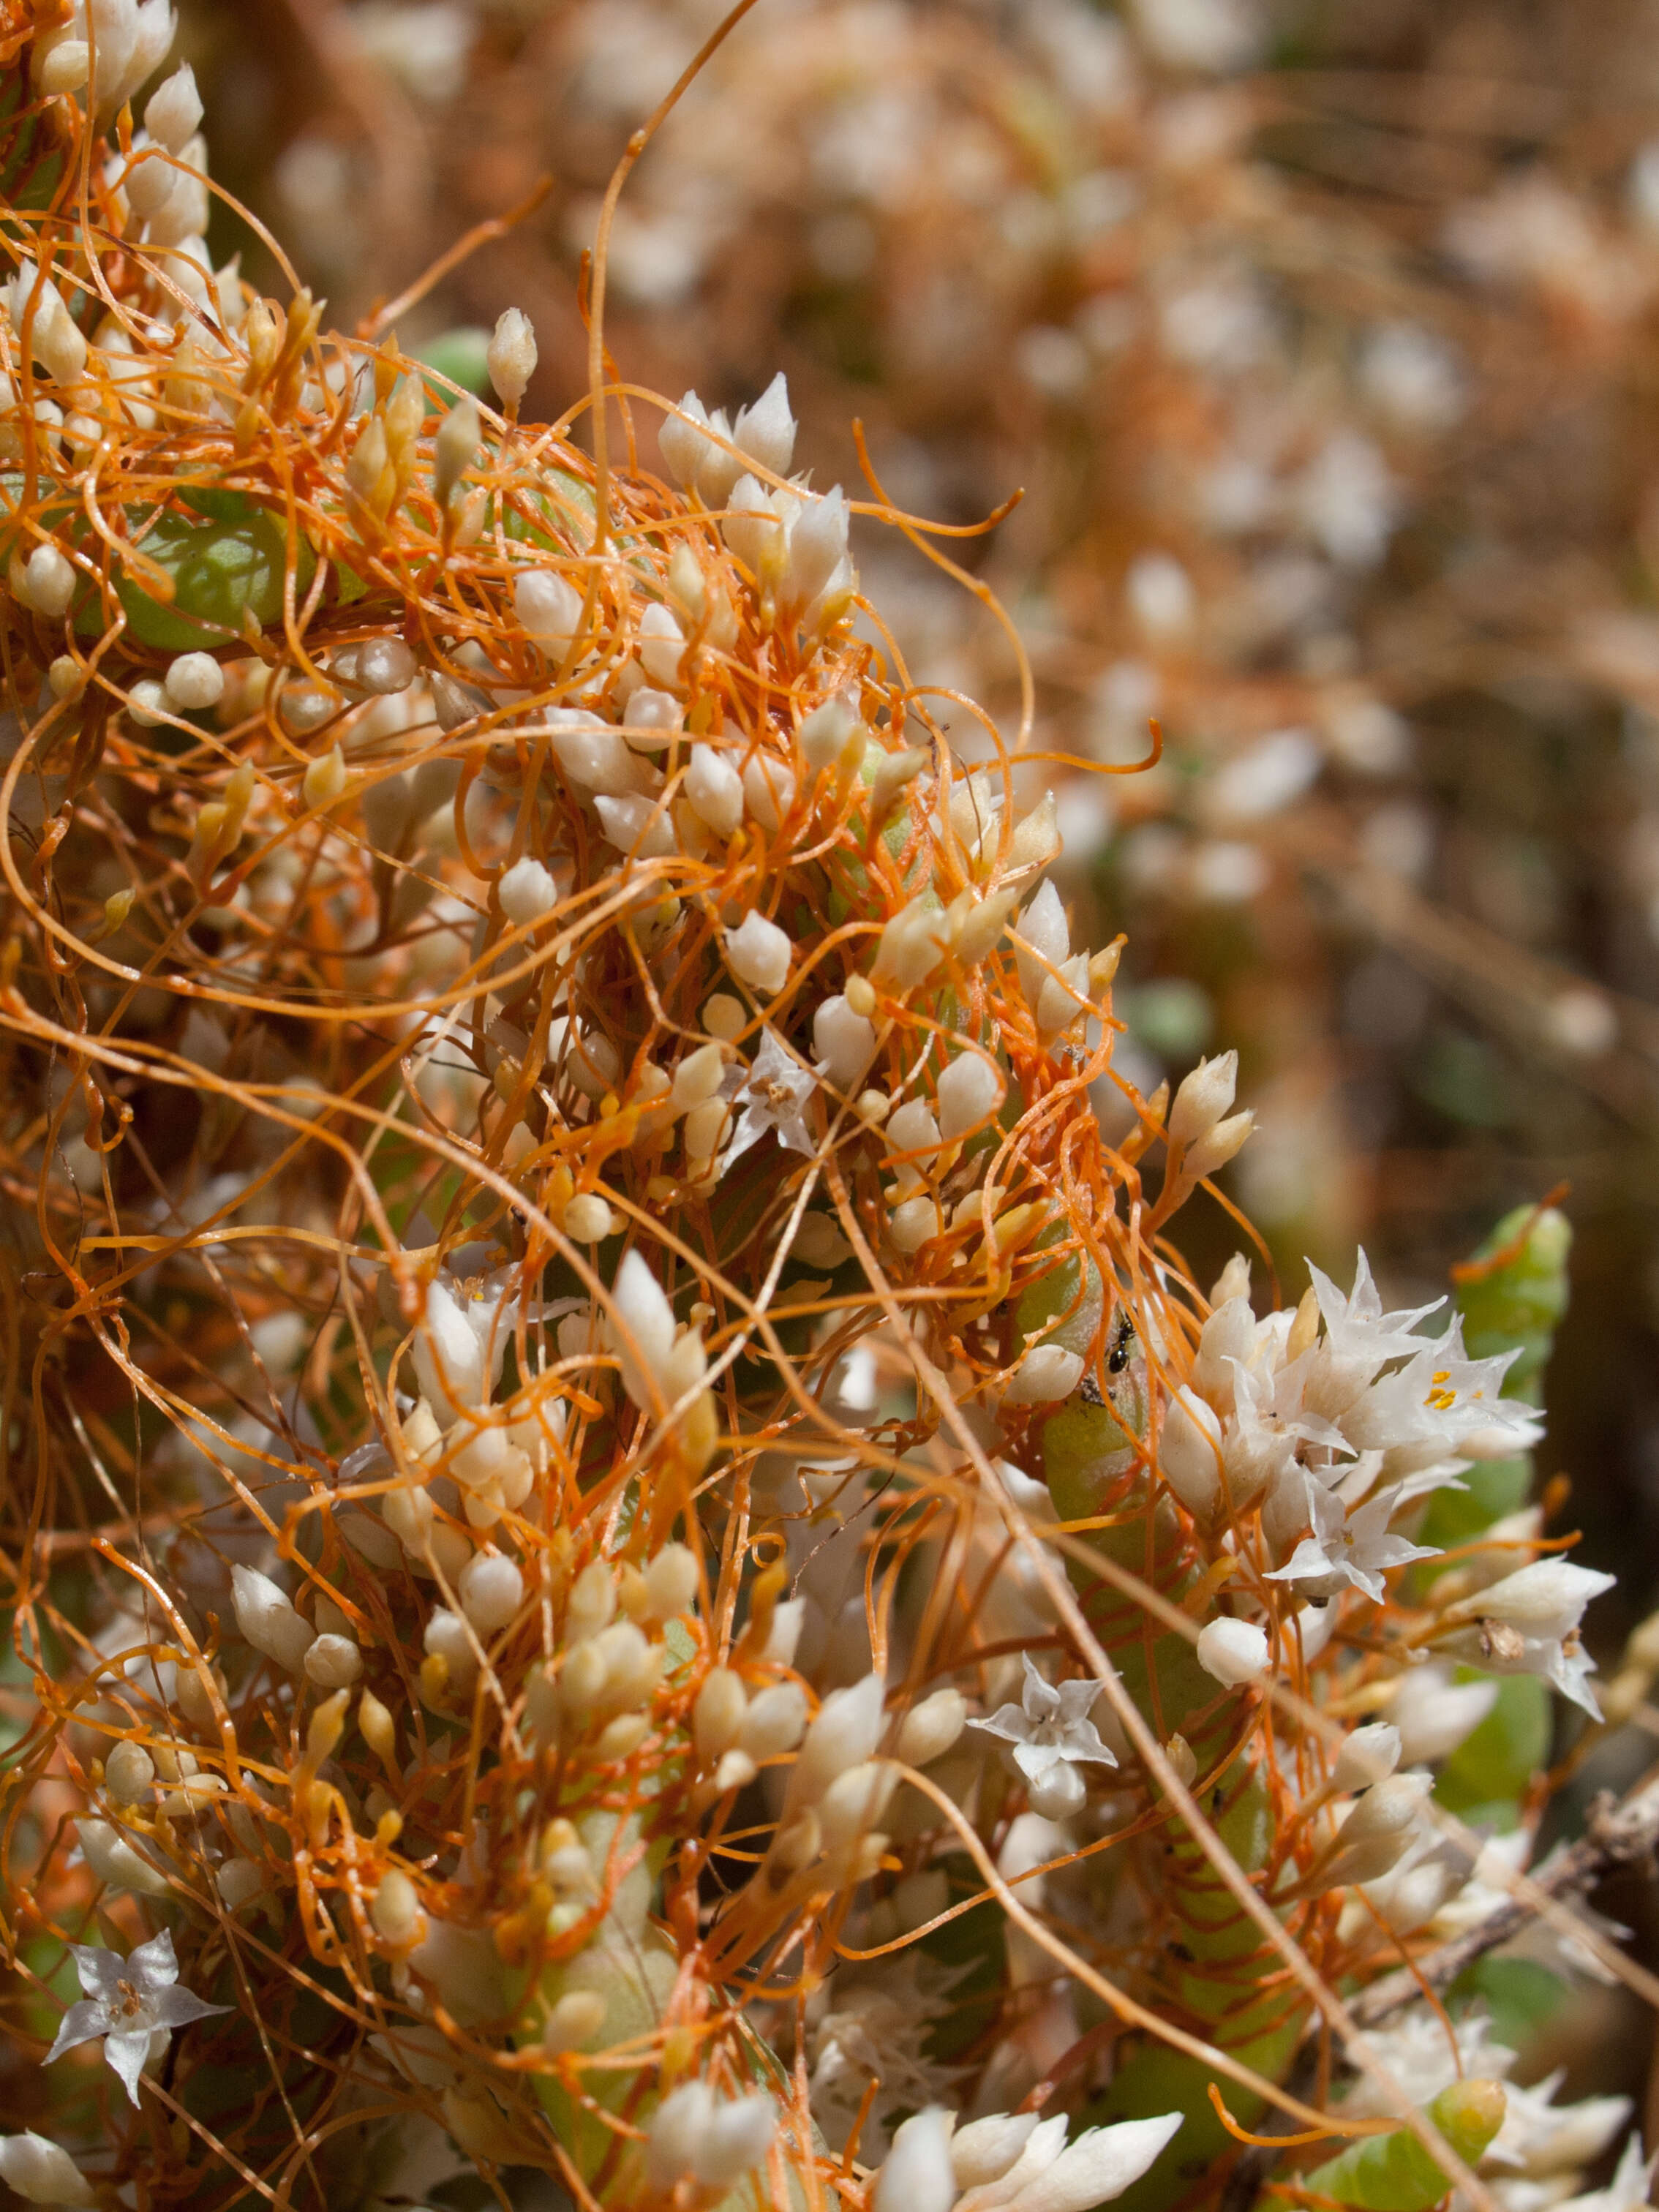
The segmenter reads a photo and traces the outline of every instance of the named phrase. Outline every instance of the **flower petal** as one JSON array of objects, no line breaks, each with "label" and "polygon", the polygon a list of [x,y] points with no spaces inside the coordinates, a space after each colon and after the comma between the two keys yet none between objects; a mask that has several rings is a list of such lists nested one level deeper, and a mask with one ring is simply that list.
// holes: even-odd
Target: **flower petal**
[{"label": "flower petal", "polygon": [[1087,2130],[1073,2141],[1048,2168],[1017,2194],[1009,2212],[1086,2212],[1116,2197],[1146,2172],[1182,2125],[1183,2116],[1179,2112]]},{"label": "flower petal", "polygon": [[65,2051],[106,2033],[111,2017],[106,2005],[94,1998],[84,1998],[70,2006],[61,2021],[52,2045],[41,2063],[48,2065]]},{"label": "flower petal", "polygon": [[206,2002],[185,1988],[174,1985],[158,1992],[150,2008],[155,2025],[169,2030],[179,2027],[203,2017],[230,2012],[234,2008]]},{"label": "flower petal", "polygon": [[1060,1694],[1040,1673],[1027,1653],[1022,1652],[1024,1677],[1022,1701],[1024,1711],[1034,1722],[1052,1719],[1060,1710]]},{"label": "flower petal", "polygon": [[72,1945],[69,1947],[74,1959],[84,1996],[112,2002],[118,1996],[119,1982],[127,1975],[127,1961],[120,1954],[104,1948]]},{"label": "flower petal", "polygon": [[151,2031],[148,2028],[126,2028],[107,2033],[105,2039],[105,2057],[125,2086],[134,2106],[139,2103],[137,2086],[149,2052]]},{"label": "flower petal", "polygon": [[132,1950],[125,1964],[124,1978],[131,1981],[148,1995],[177,1982],[179,1970],[172,1936],[169,1930],[165,1930]]}]

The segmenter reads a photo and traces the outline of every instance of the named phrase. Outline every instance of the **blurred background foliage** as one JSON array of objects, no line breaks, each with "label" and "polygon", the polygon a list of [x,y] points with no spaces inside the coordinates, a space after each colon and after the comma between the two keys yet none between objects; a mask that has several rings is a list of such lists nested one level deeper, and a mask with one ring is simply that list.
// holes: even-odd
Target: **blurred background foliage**
[{"label": "blurred background foliage", "polygon": [[[625,380],[729,404],[786,369],[814,481],[859,484],[855,418],[886,494],[918,516],[970,525],[1021,486],[1024,501],[992,533],[944,542],[1009,608],[1036,676],[1030,790],[1054,789],[1085,941],[1125,929],[1122,1064],[1145,1088],[1233,1043],[1262,1125],[1231,1183],[1296,1296],[1306,1254],[1336,1266],[1358,1237],[1401,1303],[1443,1288],[1446,1267],[1508,1206],[1571,1183],[1575,1298],[1552,1374],[1545,1472],[1566,1472],[1587,1559],[1622,1576],[1597,1622],[1606,1658],[1659,1594],[1659,8],[1644,0],[760,0],[664,129],[630,182],[616,228],[606,338]],[[403,343],[459,376],[481,368],[483,332],[507,303],[532,314],[542,352],[533,410],[556,416],[586,381],[575,278],[613,163],[723,11],[710,0],[184,0],[182,48],[206,83],[215,175],[271,228],[345,326],[400,292],[472,227],[545,192],[522,222],[465,258],[398,322]],[[981,698],[1011,734],[1019,720],[1017,659],[993,618],[891,531],[866,522],[854,550],[914,677],[970,752],[976,724],[948,695]],[[215,259],[237,240],[262,285],[279,281],[265,244],[221,209]],[[1069,764],[1141,759],[1152,713],[1167,735],[1156,769],[1106,780]],[[1224,1259],[1233,1227],[1217,1207],[1186,1231],[1200,1267]]]}]

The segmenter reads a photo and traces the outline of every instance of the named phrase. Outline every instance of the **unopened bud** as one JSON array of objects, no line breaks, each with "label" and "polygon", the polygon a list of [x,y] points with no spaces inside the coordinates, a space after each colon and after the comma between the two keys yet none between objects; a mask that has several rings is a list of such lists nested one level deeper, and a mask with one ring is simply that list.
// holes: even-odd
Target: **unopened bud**
[{"label": "unopened bud", "polygon": [[1168,1124],[1170,1143],[1188,1149],[1208,1133],[1228,1111],[1235,1096],[1237,1069],[1237,1052],[1230,1051],[1213,1059],[1203,1060],[1183,1080],[1176,1092]]},{"label": "unopened bud", "polygon": [[528,318],[517,308],[507,308],[498,319],[486,354],[487,369],[494,389],[509,411],[518,409],[537,367],[538,351],[533,328]]},{"label": "unopened bud", "polygon": [[302,785],[303,799],[307,808],[317,812],[326,811],[344,793],[348,780],[342,747],[337,743],[328,752],[312,760],[305,772]]},{"label": "unopened bud", "polygon": [[949,1686],[934,1692],[913,1707],[903,1721],[897,1740],[896,1756],[902,1762],[914,1767],[925,1766],[951,1751],[962,1734],[967,1718],[967,1705],[961,1692]]}]

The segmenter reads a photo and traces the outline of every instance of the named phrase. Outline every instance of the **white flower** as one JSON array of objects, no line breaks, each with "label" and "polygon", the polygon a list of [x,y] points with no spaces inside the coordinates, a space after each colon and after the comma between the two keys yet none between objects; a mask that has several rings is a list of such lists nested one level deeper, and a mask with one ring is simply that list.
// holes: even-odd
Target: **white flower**
[{"label": "white flower", "polygon": [[1639,2137],[1633,2136],[1628,2142],[1613,2179],[1604,2189],[1567,2199],[1558,2212],[1640,2212],[1648,2204],[1655,2166],[1659,2158],[1645,2158]]},{"label": "white flower", "polygon": [[926,2045],[932,2033],[948,2014],[951,1996],[962,1973],[911,1948],[872,1968],[842,1969],[832,1978],[824,1993],[825,2008],[814,2027],[811,2048],[810,2099],[813,2117],[834,2148],[842,2149],[861,2110],[860,2155],[873,2164],[906,2140],[904,2129],[894,2130],[899,2115],[919,2111],[949,2097],[962,2070],[927,2057]]},{"label": "white flower", "polygon": [[[1182,2125],[1182,2114],[1170,2113],[1086,2130],[1068,2143],[1066,2119],[1062,2113],[1038,2124],[1021,2142],[1018,2130],[1011,2130],[1000,2140],[1016,2153],[1004,2172],[971,2186],[956,2203],[959,2212],[1084,2212],[1117,2197],[1147,2172]],[[983,2171],[976,2160],[972,2171]],[[988,2123],[975,2123],[975,2132]]]},{"label": "white flower", "polygon": [[1488,1715],[1499,1694],[1495,1682],[1453,1683],[1449,1668],[1430,1664],[1413,1670],[1402,1678],[1388,1709],[1401,1735],[1403,1758],[1408,1765],[1431,1764],[1450,1755]]},{"label": "white flower", "polygon": [[1499,1674],[1534,1674],[1549,1681],[1565,1695],[1599,1720],[1600,1710],[1586,1678],[1595,1668],[1578,1640],[1578,1625],[1589,1601],[1612,1586],[1615,1578],[1556,1558],[1537,1561],[1449,1607],[1445,1619],[1454,1632],[1442,1642],[1441,1650]]},{"label": "white flower", "polygon": [[815,1074],[796,1059],[770,1026],[763,1030],[760,1048],[750,1069],[731,1071],[722,1089],[743,1110],[724,1160],[722,1172],[770,1129],[782,1146],[811,1156],[817,1149],[805,1119],[805,1107],[818,1083]]},{"label": "white flower", "polygon": [[720,2100],[707,2082],[693,2079],[668,2094],[653,2114],[647,2135],[647,2171],[654,2187],[665,2190],[684,2178],[691,2178],[711,2190],[726,2191],[765,2157],[775,2132],[776,2117],[771,2100],[762,2091],[733,2100]]},{"label": "white flower", "polygon": [[[1367,2032],[1364,2046],[1412,2106],[1425,2106],[1455,2079],[1503,2078],[1515,2061],[1516,2052],[1492,2039],[1490,2019],[1475,2008],[1454,2023],[1444,2014],[1418,2004],[1402,2012],[1389,2027]],[[1397,2101],[1392,2087],[1385,2088],[1368,2074],[1362,2074],[1344,2098],[1341,2108],[1344,2118],[1395,2117]]]},{"label": "white flower", "polygon": [[70,2049],[100,2036],[105,2038],[105,2057],[137,2105],[137,2084],[156,2033],[165,2035],[200,2018],[228,2011],[230,2008],[207,2003],[177,1984],[178,1968],[171,1934],[165,1930],[123,1958],[112,1951],[94,1947],[70,1946],[84,1996],[67,2010],[43,2063],[50,2063]]},{"label": "white flower", "polygon": [[989,1717],[973,1721],[970,1724],[1012,1745],[1014,1762],[1029,1783],[1040,1786],[1062,1763],[1097,1763],[1114,1767],[1117,1763],[1114,1753],[1103,1743],[1087,1714],[1104,1686],[1101,1682],[1076,1679],[1054,1686],[1048,1683],[1026,1654],[1021,1654],[1025,1674],[1021,1705],[1006,1704]]},{"label": "white flower", "polygon": [[1287,1564],[1267,1577],[1309,1586],[1308,1594],[1315,1599],[1331,1597],[1346,1582],[1376,1602],[1385,1596],[1382,1572],[1415,1559],[1436,1555],[1435,1547],[1421,1547],[1389,1532],[1389,1522],[1401,1504],[1398,1490],[1392,1488],[1349,1513],[1338,1493],[1305,1474],[1303,1481],[1313,1532],[1301,1540]]}]

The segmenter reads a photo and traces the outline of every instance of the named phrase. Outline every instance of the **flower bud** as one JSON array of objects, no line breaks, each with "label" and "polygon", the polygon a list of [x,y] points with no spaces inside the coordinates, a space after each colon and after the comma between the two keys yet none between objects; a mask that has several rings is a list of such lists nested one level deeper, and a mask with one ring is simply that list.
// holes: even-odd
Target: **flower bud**
[{"label": "flower bud", "polygon": [[1170,1115],[1168,1127],[1171,1144],[1188,1149],[1207,1134],[1227,1112],[1235,1097],[1237,1067],[1237,1052],[1231,1051],[1214,1059],[1203,1059],[1179,1085]]},{"label": "flower bud", "polygon": [[1184,1159],[1185,1174],[1196,1180],[1215,1175],[1237,1154],[1252,1133],[1255,1118],[1254,1109],[1247,1109],[1218,1122],[1193,1146]]},{"label": "flower bud", "polygon": [[423,1648],[428,1654],[442,1659],[447,1669],[447,1681],[459,1695],[469,1694],[478,1668],[472,1638],[461,1617],[446,1607],[438,1607],[431,1613],[423,1632]]},{"label": "flower bud", "polygon": [[92,2203],[95,2192],[67,2151],[32,2130],[0,2138],[0,2176],[16,2194],[30,2203],[55,2205],[83,2205]]},{"label": "flower bud", "polygon": [[[904,2121],[895,2132],[891,2150],[876,2175],[871,2202],[871,2212],[951,2212],[960,2189],[951,2157],[951,2133],[954,2116],[943,2106],[927,2106]],[[1031,2125],[1036,2125],[1036,2115],[1030,2115]]]},{"label": "flower bud", "polygon": [[1171,1489],[1194,1515],[1206,1519],[1213,1510],[1219,1495],[1223,1431],[1219,1418],[1194,1389],[1184,1386],[1169,1403],[1162,1427],[1158,1453],[1158,1468]]},{"label": "flower bud", "polygon": [[151,139],[174,155],[181,154],[201,125],[204,112],[191,67],[185,64],[171,74],[152,94],[143,111],[144,126]]},{"label": "flower bud", "polygon": [[698,1755],[702,1761],[714,1760],[735,1744],[744,1724],[748,1700],[742,1681],[736,1673],[725,1668],[714,1668],[705,1677],[693,1705],[693,1738]]},{"label": "flower bud", "polygon": [[524,1576],[516,1563],[502,1554],[487,1553],[477,1554],[463,1571],[457,1589],[462,1611],[483,1637],[503,1628],[517,1613],[524,1601]]},{"label": "flower bud", "polygon": [[[457,488],[477,454],[482,439],[482,424],[477,401],[469,394],[459,398],[443,417],[434,441],[434,495],[441,510],[449,510]],[[522,608],[517,610],[523,623]]]},{"label": "flower bud", "polygon": [[696,479],[704,458],[712,448],[700,425],[707,425],[710,418],[695,391],[687,391],[680,402],[678,413],[666,414],[659,431],[659,446],[677,483],[688,489]]},{"label": "flower bud", "polygon": [[872,1672],[854,1685],[830,1692],[811,1723],[790,1778],[789,1802],[796,1806],[814,1804],[838,1774],[872,1756],[879,1742],[884,1725],[884,1683],[882,1675]]},{"label": "flower bud", "polygon": [[392,1867],[382,1874],[370,1904],[370,1917],[378,1933],[388,1942],[400,1948],[415,1942],[419,1936],[424,1918],[414,1882],[400,1869]]},{"label": "flower bud", "polygon": [[946,930],[945,917],[935,894],[925,890],[895,915],[884,927],[871,971],[871,982],[887,985],[902,994],[919,987],[933,975],[943,958]]},{"label": "flower bud", "polygon": [[522,400],[537,365],[538,351],[532,326],[528,318],[517,308],[508,308],[499,317],[487,349],[487,369],[494,389],[507,410],[515,410]]},{"label": "flower bud", "polygon": [[689,1612],[695,1605],[700,1584],[696,1557],[687,1545],[670,1542],[648,1562],[644,1571],[647,1619],[664,1622]]},{"label": "flower bud", "polygon": [[48,620],[60,620],[67,612],[76,588],[76,572],[67,556],[52,543],[36,545],[17,577],[17,595],[30,610]]},{"label": "flower bud", "polygon": [[675,1113],[684,1113],[717,1094],[725,1072],[725,1058],[719,1042],[711,1042],[696,1048],[679,1062],[673,1077],[671,1102]]},{"label": "flower bud", "polygon": [[951,2161],[957,2186],[963,2191],[999,2180],[1012,2168],[1039,2122],[1040,2115],[1035,2112],[992,2114],[958,2130],[951,2141]]},{"label": "flower bud", "polygon": [[191,652],[177,656],[169,665],[162,685],[168,705],[179,712],[196,712],[215,706],[224,694],[225,682],[222,668],[211,654],[204,652]]},{"label": "flower bud", "polygon": [[823,1000],[815,1012],[813,1021],[813,1047],[823,1074],[836,1089],[849,1094],[856,1087],[874,1057],[877,1035],[870,1021],[853,1011],[844,996],[838,994]]},{"label": "flower bud", "polygon": [[92,1819],[81,1819],[75,1823],[83,1856],[94,1878],[112,1887],[157,1897],[168,1894],[170,1885],[166,1876],[145,1860],[112,1823]]},{"label": "flower bud", "polygon": [[748,811],[764,830],[775,833],[794,805],[796,785],[793,770],[772,756],[757,753],[749,759],[742,772],[742,786]]},{"label": "flower bud", "polygon": [[609,1334],[620,1361],[624,1389],[634,1405],[644,1408],[651,1405],[653,1384],[659,1391],[676,1334],[672,1308],[640,1253],[629,1250],[619,1267],[612,1295],[613,1311],[609,1322]]},{"label": "flower bud", "polygon": [[638,657],[647,675],[658,684],[671,684],[678,678],[685,640],[678,623],[666,606],[654,603],[646,607],[640,621],[638,634]]},{"label": "flower bud", "polygon": [[781,991],[787,981],[790,964],[790,939],[782,929],[757,912],[750,912],[736,929],[726,932],[725,941],[726,961],[733,974],[758,993],[770,997]]},{"label": "flower bud", "polygon": [[579,1574],[573,1583],[568,1602],[565,1628],[565,1642],[574,1644],[597,1635],[614,1616],[617,1601],[616,1581],[608,1560],[595,1558]]},{"label": "flower bud", "polygon": [[740,453],[775,476],[787,476],[791,466],[797,426],[789,407],[786,376],[780,371],[757,401],[738,410],[732,430],[732,441]]},{"label": "flower bud", "polygon": [[301,783],[304,804],[313,811],[325,812],[344,793],[348,780],[342,749],[337,743],[326,753],[317,757],[308,763]]},{"label": "flower bud", "polygon": [[796,1598],[781,1602],[775,1607],[763,1656],[768,1660],[783,1666],[792,1666],[794,1662],[805,1616],[805,1599]]},{"label": "flower bud", "polygon": [[1355,1729],[1344,1741],[1333,1770],[1332,1786],[1336,1791],[1344,1793],[1369,1789],[1393,1774],[1401,1757],[1401,1738],[1398,1728],[1380,1722]]},{"label": "flower bud", "polygon": [[936,1692],[914,1706],[905,1717],[898,1735],[896,1754],[900,1762],[920,1768],[946,1754],[955,1745],[963,1732],[968,1713],[963,1693],[950,1686]]},{"label": "flower bud", "polygon": [[508,921],[519,927],[530,927],[552,914],[558,903],[557,884],[552,874],[535,859],[526,855],[504,872],[496,888],[502,913]]},{"label": "flower bud", "polygon": [[305,1674],[316,1686],[331,1691],[341,1689],[357,1680],[362,1670],[362,1657],[357,1644],[348,1636],[336,1633],[319,1634],[306,1652],[303,1663]]},{"label": "flower bud", "polygon": [[1023,1356],[1004,1395],[1005,1405],[1048,1404],[1069,1397],[1081,1382],[1085,1366],[1083,1357],[1053,1343],[1035,1346]]},{"label": "flower bud", "polygon": [[837,1850],[872,1829],[884,1811],[899,1778],[897,1770],[888,1761],[871,1759],[861,1762],[838,1775],[825,1791],[817,1806],[824,1850]]},{"label": "flower bud", "polygon": [[817,775],[839,765],[848,769],[856,767],[862,758],[866,739],[863,727],[854,706],[844,693],[836,693],[821,703],[801,724],[797,738],[802,757],[809,771]]},{"label": "flower bud", "polygon": [[682,788],[686,800],[696,817],[716,836],[731,836],[739,827],[743,818],[744,787],[740,775],[719,750],[706,743],[694,743]]},{"label": "flower bud", "polygon": [[987,1120],[1000,1106],[1004,1088],[997,1067],[989,1056],[968,1049],[951,1060],[940,1073],[937,1087],[939,1133],[946,1142],[951,1141]]},{"label": "flower bud", "polygon": [[594,1244],[613,1235],[621,1224],[616,1213],[604,1198],[593,1193],[580,1194],[567,1204],[562,1224],[567,1235],[578,1243]]},{"label": "flower bud", "polygon": [[605,1999],[595,1990],[575,1989],[566,1991],[554,2005],[544,2023],[542,2039],[544,2050],[551,2056],[579,2049],[597,2036],[603,2028],[606,2015]]},{"label": "flower bud", "polygon": [[808,1719],[806,1697],[799,1685],[792,1681],[775,1684],[759,1692],[750,1704],[737,1739],[738,1746],[757,1765],[793,1749],[799,1743]]},{"label": "flower bud", "polygon": [[1359,1844],[1402,1835],[1415,1823],[1431,1787],[1428,1777],[1417,1773],[1390,1775],[1366,1790],[1355,1803],[1339,1831],[1338,1845],[1346,1850]]},{"label": "flower bud", "polygon": [[578,634],[583,604],[582,595],[567,578],[549,570],[522,571],[515,580],[514,590],[514,613],[526,635],[538,641],[566,647]]},{"label": "flower bud", "polygon": [[1267,1634],[1258,1626],[1230,1617],[1220,1617],[1208,1622],[1197,1637],[1197,1661],[1207,1674],[1229,1688],[1261,1680],[1270,1669],[1270,1655]]},{"label": "flower bud", "polygon": [[239,1564],[233,1567],[233,1602],[240,1631],[247,1644],[290,1672],[297,1674],[315,1637],[315,1630],[298,1613],[276,1583],[259,1571]]},{"label": "flower bud", "polygon": [[1059,894],[1052,883],[1044,881],[1018,918],[1016,957],[1023,995],[1035,1013],[1045,981],[1066,961],[1070,950],[1069,928]]},{"label": "flower bud", "polygon": [[142,1800],[154,1781],[155,1768],[149,1753],[139,1742],[124,1740],[112,1746],[106,1762],[105,1778],[107,1793],[118,1802],[133,1805]]},{"label": "flower bud", "polygon": [[[848,550],[848,510],[842,488],[837,484],[823,498],[809,502],[797,517],[788,539],[786,587],[782,596],[793,606],[805,607],[828,585]],[[855,741],[858,750],[854,763],[863,755],[861,732]]]},{"label": "flower bud", "polygon": [[1080,1811],[1086,1797],[1086,1784],[1077,1765],[1062,1760],[1027,1786],[1031,1809],[1044,1819],[1059,1823]]},{"label": "flower bud", "polygon": [[1444,1617],[1449,1622],[1475,1619],[1497,1620],[1535,1640],[1559,1642],[1578,1626],[1589,1601],[1612,1587],[1615,1578],[1559,1558],[1541,1559],[1449,1607]]}]

